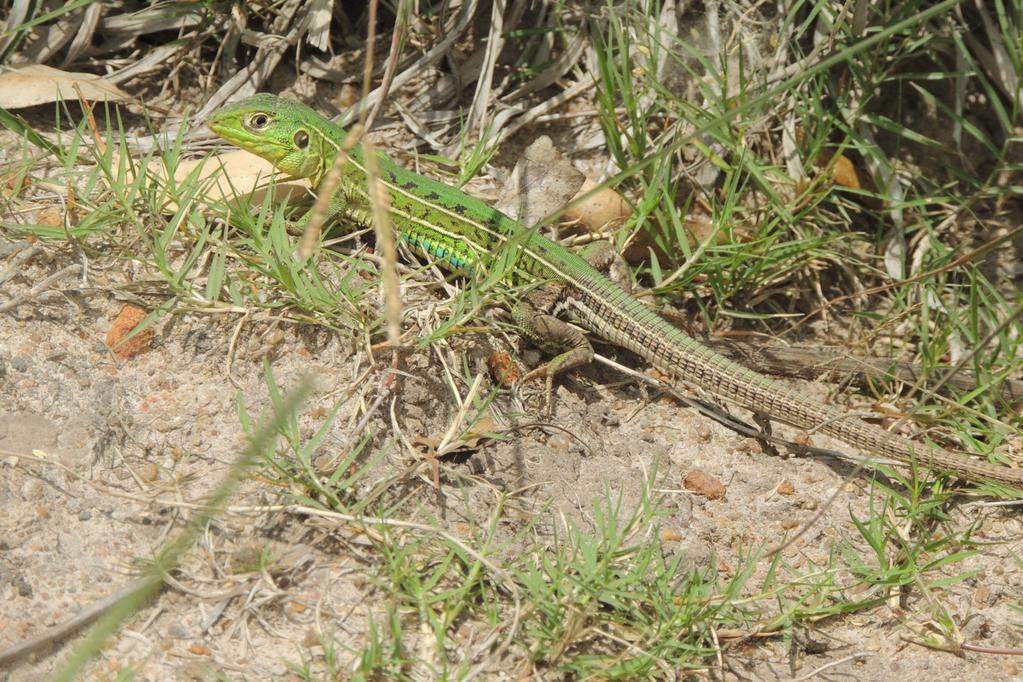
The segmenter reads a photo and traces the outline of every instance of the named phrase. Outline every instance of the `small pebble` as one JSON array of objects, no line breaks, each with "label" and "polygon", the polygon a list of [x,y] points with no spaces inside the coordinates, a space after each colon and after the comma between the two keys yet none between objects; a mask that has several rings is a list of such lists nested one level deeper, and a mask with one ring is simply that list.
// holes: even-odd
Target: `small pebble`
[{"label": "small pebble", "polygon": [[21,493],[24,500],[36,500],[41,498],[43,493],[43,484],[37,479],[29,479],[22,487]]},{"label": "small pebble", "polygon": [[155,463],[148,462],[143,464],[138,471],[139,476],[143,481],[150,483],[157,480],[159,476],[159,470]]}]

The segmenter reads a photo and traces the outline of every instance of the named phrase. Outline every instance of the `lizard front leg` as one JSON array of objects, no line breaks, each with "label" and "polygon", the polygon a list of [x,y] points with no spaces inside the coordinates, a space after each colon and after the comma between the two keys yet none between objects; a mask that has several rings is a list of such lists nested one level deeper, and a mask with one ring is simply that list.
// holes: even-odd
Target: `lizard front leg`
[{"label": "lizard front leg", "polygon": [[629,274],[628,265],[609,240],[598,240],[585,245],[578,253],[594,268],[605,275],[627,292],[631,293],[633,289]]},{"label": "lizard front leg", "polygon": [[[320,216],[316,221],[321,231],[337,222],[348,220],[361,225],[369,225],[369,212],[359,209],[357,204],[350,202],[348,196],[338,190],[326,203],[320,212]],[[296,228],[303,232],[310,227],[318,208],[314,205],[299,218],[295,224]]]},{"label": "lizard front leg", "polygon": [[301,241],[296,255],[300,261],[306,261],[312,256],[323,233],[333,225],[346,220],[358,224],[368,224],[368,213],[356,207],[343,192],[335,192],[326,204],[318,211],[318,203],[304,213],[294,225],[294,230],[301,234]]}]

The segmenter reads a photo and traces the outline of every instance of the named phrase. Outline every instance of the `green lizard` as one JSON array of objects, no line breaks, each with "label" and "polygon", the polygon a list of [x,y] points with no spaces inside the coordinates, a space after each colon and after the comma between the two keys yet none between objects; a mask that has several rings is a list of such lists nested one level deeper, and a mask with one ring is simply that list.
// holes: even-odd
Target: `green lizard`
[{"label": "green lizard", "polygon": [[[543,346],[556,347],[562,352],[526,377],[545,377],[549,383],[556,374],[592,361],[593,349],[584,333],[556,316],[567,311],[588,330],[639,355],[676,380],[699,387],[737,405],[804,429],[823,432],[876,456],[927,467],[977,481],[992,480],[1023,487],[1023,470],[980,461],[932,446],[920,445],[817,401],[719,355],[677,329],[599,271],[610,263],[607,249],[594,248],[583,257],[525,227],[485,203],[454,188],[402,168],[380,154],[378,175],[388,190],[392,220],[400,239],[414,251],[434,259],[450,270],[477,277],[495,263],[497,254],[511,247],[519,252],[509,276],[517,281],[540,283],[513,308],[513,316],[526,334]],[[341,151],[347,132],[305,105],[268,94],[258,94],[243,101],[225,106],[209,117],[208,126],[228,142],[260,156],[291,177],[308,178],[317,188]],[[358,148],[352,150],[328,207],[327,220],[341,218],[369,225],[371,210],[364,157]]]}]

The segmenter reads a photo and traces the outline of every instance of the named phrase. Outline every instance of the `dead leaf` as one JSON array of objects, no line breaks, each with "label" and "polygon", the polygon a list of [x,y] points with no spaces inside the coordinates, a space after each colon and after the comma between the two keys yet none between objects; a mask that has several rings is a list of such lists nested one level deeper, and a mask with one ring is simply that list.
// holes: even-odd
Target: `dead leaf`
[{"label": "dead leaf", "polygon": [[441,442],[439,438],[428,436],[416,436],[411,439],[411,444],[415,447],[420,447],[426,450],[430,453],[435,453]]},{"label": "dead leaf", "polygon": [[64,71],[40,64],[35,64],[0,72],[0,107],[8,109],[18,109],[63,100],[78,101],[79,91],[84,98],[91,101],[106,101],[127,102],[133,99],[130,95],[100,76],[94,74]]},{"label": "dead leaf", "polygon": [[508,385],[512,384],[519,380],[520,376],[519,369],[508,353],[501,351],[492,353],[487,360],[488,368],[492,379],[496,382]]},{"label": "dead leaf", "polygon": [[532,226],[548,215],[562,208],[578,191],[585,178],[554,146],[549,137],[541,136],[529,146],[515,167],[496,206],[500,210],[527,226]]},{"label": "dead leaf", "polygon": [[488,417],[483,417],[476,421],[471,430],[464,435],[463,439],[467,447],[475,449],[479,446],[481,442],[490,440],[491,434],[497,431],[497,426],[495,422]]},{"label": "dead leaf", "polygon": [[[473,424],[472,428],[465,432],[460,439],[448,442],[444,449],[443,457],[456,454],[462,455],[470,454],[490,440],[493,433],[497,431],[497,424],[488,417],[482,417]],[[436,457],[441,444],[441,440],[431,436],[418,436],[411,439],[413,445],[424,449],[428,457]]]}]

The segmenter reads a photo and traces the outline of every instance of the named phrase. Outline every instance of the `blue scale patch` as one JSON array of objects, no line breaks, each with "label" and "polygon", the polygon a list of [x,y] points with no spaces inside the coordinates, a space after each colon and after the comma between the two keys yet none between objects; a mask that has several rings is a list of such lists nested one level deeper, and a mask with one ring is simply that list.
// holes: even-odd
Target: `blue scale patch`
[{"label": "blue scale patch", "polygon": [[460,256],[457,252],[443,244],[435,244],[427,237],[419,237],[415,235],[401,234],[399,238],[411,248],[416,250],[425,255],[441,260],[446,260],[452,268],[472,274],[474,270],[468,259]]}]

